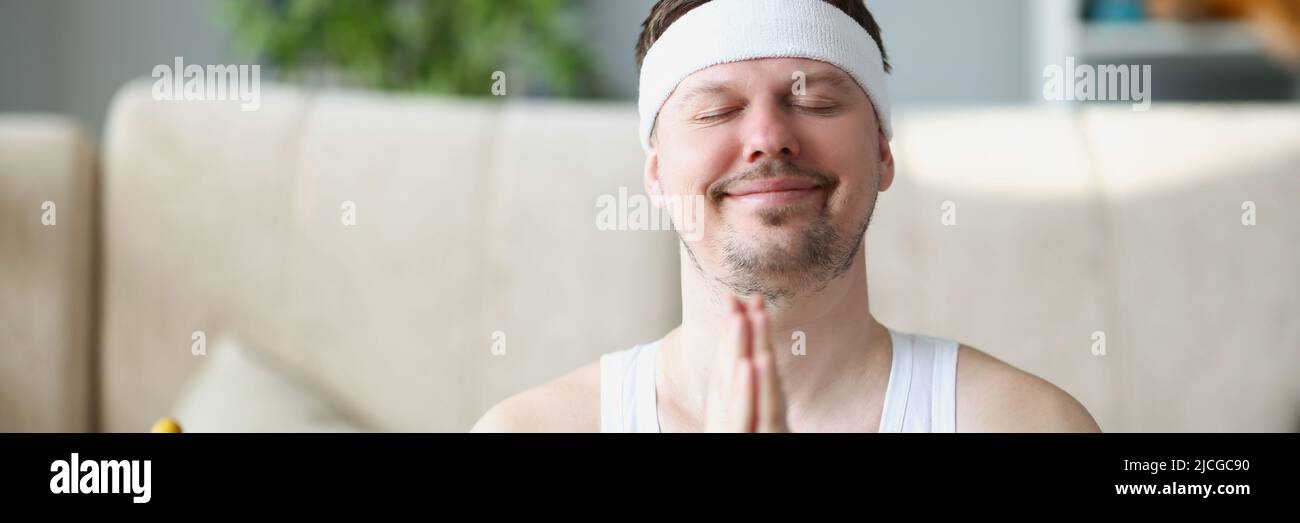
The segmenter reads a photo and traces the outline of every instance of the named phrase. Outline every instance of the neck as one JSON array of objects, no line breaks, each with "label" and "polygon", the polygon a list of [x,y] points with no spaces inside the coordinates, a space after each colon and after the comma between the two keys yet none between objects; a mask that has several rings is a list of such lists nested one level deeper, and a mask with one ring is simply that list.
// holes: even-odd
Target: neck
[{"label": "neck", "polygon": [[[870,314],[864,252],[860,247],[850,269],[818,291],[784,298],[779,303],[769,306],[771,334],[777,369],[786,398],[787,411],[791,427],[829,417],[830,408],[850,399],[864,400],[863,391],[883,389],[882,381],[888,381],[889,332]],[[702,420],[711,364],[722,324],[724,300],[730,291],[698,271],[684,251],[682,255],[682,324],[664,339],[664,378],[687,417]],[[800,339],[804,350],[797,351]]]}]

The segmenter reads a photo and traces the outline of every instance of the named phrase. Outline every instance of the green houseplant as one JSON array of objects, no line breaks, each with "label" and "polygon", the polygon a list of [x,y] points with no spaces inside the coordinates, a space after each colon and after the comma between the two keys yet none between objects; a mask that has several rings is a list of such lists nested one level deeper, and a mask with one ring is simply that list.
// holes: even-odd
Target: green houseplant
[{"label": "green houseplant", "polygon": [[494,72],[504,72],[511,92],[573,97],[598,95],[589,66],[589,57],[571,1],[560,0],[226,0],[223,16],[231,26],[235,45],[253,54],[289,80],[300,80],[316,75],[330,75],[343,83],[377,89],[477,96],[490,96]]}]

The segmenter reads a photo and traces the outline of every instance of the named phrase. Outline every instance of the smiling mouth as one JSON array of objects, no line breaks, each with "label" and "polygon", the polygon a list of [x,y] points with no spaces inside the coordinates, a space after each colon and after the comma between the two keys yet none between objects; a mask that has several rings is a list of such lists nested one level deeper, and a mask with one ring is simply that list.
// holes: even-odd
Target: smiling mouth
[{"label": "smiling mouth", "polygon": [[838,184],[838,180],[824,172],[783,159],[776,159],[763,162],[733,176],[725,177],[713,183],[706,191],[706,195],[716,204],[726,202],[756,209],[774,206],[791,205],[814,200],[832,192]]},{"label": "smiling mouth", "polygon": [[726,194],[723,198],[732,199],[745,204],[764,206],[790,204],[812,196],[819,192],[821,188],[812,188],[758,191],[741,194]]},{"label": "smiling mouth", "polygon": [[723,198],[737,201],[743,204],[761,206],[790,204],[814,196],[822,190],[822,186],[813,181],[804,179],[763,179],[739,184],[723,193]]}]

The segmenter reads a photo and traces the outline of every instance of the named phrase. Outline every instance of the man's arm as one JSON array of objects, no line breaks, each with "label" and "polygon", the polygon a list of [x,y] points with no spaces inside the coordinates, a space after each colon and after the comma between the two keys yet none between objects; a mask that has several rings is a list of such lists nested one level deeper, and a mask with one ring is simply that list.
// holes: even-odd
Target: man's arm
[{"label": "man's arm", "polygon": [[517,394],[501,401],[492,407],[475,423],[470,432],[599,432],[600,399],[599,362],[594,362],[552,381]]},{"label": "man's arm", "polygon": [[1047,381],[1003,362],[979,350],[962,345],[958,359],[957,400],[957,432],[1100,432],[1099,426],[1084,406],[1068,393]]}]

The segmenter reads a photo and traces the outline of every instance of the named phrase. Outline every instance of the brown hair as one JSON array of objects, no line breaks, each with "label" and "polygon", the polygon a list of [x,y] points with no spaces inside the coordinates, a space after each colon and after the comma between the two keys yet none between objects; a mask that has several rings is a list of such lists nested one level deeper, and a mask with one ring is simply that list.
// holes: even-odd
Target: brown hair
[{"label": "brown hair", "polygon": [[[711,0],[658,0],[652,8],[650,14],[642,24],[642,30],[635,47],[636,65],[639,71],[646,54],[650,48],[672,23],[691,10]],[[880,51],[885,71],[889,72],[891,68],[882,40],[880,27],[862,0],[822,0],[847,14],[866,30],[875,42]]]}]

